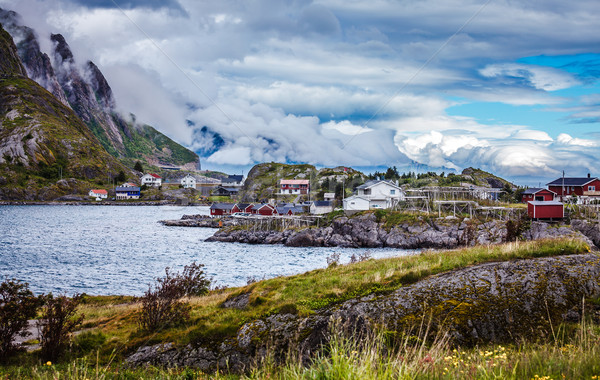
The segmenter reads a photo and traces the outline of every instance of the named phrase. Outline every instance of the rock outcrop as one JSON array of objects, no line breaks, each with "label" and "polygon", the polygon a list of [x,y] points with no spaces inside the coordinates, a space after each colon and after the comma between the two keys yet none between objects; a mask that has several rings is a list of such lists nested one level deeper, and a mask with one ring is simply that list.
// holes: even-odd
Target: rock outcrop
[{"label": "rock outcrop", "polygon": [[[565,320],[577,320],[582,314],[582,299],[600,296],[600,255],[590,254],[489,263],[435,275],[408,286],[404,286],[386,295],[372,295],[347,301],[339,305],[320,310],[305,318],[292,314],[276,314],[244,324],[234,337],[217,342],[198,342],[179,348],[170,343],[141,347],[127,359],[130,364],[139,365],[151,363],[166,366],[190,366],[210,371],[226,367],[234,371],[242,371],[269,351],[275,355],[275,359],[284,355],[290,347],[296,348],[302,358],[310,358],[327,342],[334,330],[340,330],[355,336],[383,329],[390,333],[427,339],[439,333],[447,334],[452,341],[464,344],[513,342],[522,338],[533,338],[550,334],[553,326]],[[422,324],[428,328],[418,330]],[[427,337],[422,331],[428,331]]]},{"label": "rock outcrop", "polygon": [[[309,228],[298,230],[258,230],[231,228],[224,228],[216,233],[206,241],[238,242],[256,244],[283,244],[289,246],[329,246],[374,248],[375,247],[388,247],[408,249],[429,248],[455,248],[459,246],[472,246],[478,244],[494,244],[504,242],[507,236],[506,222],[497,220],[481,223],[474,220],[441,218],[435,219],[420,218],[412,222],[406,222],[387,227],[382,223],[378,223],[375,215],[371,213],[352,218],[342,217],[335,219],[330,226],[319,228]],[[542,222],[532,222],[530,228],[521,236],[527,240],[562,237],[576,237],[584,240],[588,239],[582,231],[567,227],[556,228]],[[588,240],[589,244],[594,244]]]}]

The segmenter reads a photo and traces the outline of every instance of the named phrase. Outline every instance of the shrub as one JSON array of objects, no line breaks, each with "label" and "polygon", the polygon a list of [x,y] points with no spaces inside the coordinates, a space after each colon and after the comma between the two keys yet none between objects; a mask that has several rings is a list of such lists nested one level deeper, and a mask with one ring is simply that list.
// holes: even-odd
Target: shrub
[{"label": "shrub", "polygon": [[64,351],[70,344],[72,337],[72,332],[82,323],[84,316],[82,315],[76,316],[76,310],[82,298],[80,294],[68,299],[65,295],[54,297],[51,293],[43,297],[44,303],[41,319],[38,322],[38,329],[40,334],[41,352],[41,356],[43,360],[56,361]]},{"label": "shrub", "polygon": [[4,359],[14,352],[17,347],[12,343],[17,336],[25,337],[31,334],[24,329],[28,326],[28,320],[35,317],[40,303],[40,298],[35,296],[29,289],[28,284],[14,279],[10,280],[6,280],[0,284],[0,359]]},{"label": "shrub", "polygon": [[170,272],[170,267],[165,269],[165,277],[157,279],[153,288],[151,285],[142,298],[142,308],[138,316],[138,321],[140,328],[151,331],[155,331],[165,326],[179,324],[184,322],[189,319],[189,312],[191,308],[189,304],[181,301],[181,298],[205,294],[209,291],[210,280],[206,278],[203,269],[204,265],[193,263],[184,267],[182,274]]}]

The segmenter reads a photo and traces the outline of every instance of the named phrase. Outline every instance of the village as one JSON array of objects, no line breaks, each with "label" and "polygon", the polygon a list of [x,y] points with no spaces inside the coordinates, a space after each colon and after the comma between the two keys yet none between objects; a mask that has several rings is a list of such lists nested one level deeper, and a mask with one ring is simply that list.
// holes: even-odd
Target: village
[{"label": "village", "polygon": [[[281,179],[277,181],[277,191],[273,193],[271,198],[256,202],[242,201],[238,196],[246,180],[241,174],[218,178],[187,174],[174,183],[166,183],[161,176],[154,173],[146,173],[140,179],[140,184],[127,182],[115,187],[113,201],[140,200],[142,189],[151,188],[161,189],[165,186],[198,191],[198,201],[210,205],[210,217],[232,217],[241,218],[286,216],[321,216],[340,209],[348,215],[365,210],[396,210],[415,211],[443,215],[467,214],[472,217],[476,213],[491,215],[506,219],[514,216],[514,211],[526,211],[527,216],[534,220],[558,221],[564,219],[566,206],[598,206],[600,202],[600,179],[589,174],[585,177],[560,177],[546,184],[546,188],[512,188],[520,206],[500,201],[501,194],[507,192],[506,188],[474,186],[429,186],[414,188],[399,185],[398,180],[372,179],[354,187],[352,195],[347,196],[333,192],[317,192],[312,189],[310,180],[303,178]],[[108,200],[109,193],[106,189],[91,189],[88,196],[98,201]]]}]

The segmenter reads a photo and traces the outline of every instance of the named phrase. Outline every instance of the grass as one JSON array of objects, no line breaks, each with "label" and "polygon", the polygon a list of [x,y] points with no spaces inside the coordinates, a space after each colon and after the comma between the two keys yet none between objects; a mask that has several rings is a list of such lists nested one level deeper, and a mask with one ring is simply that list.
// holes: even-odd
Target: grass
[{"label": "grass", "polygon": [[[35,353],[23,356],[15,367],[0,368],[0,374],[37,368],[37,373],[21,373],[22,377],[47,378],[55,371],[66,377],[68,370],[73,375],[81,363],[74,361],[74,357],[97,353],[98,357],[86,365],[109,366],[104,377],[97,377],[92,373],[87,374],[89,378],[116,378],[113,372],[126,373],[112,367],[139,346],[173,341],[179,347],[191,343],[211,345],[234,335],[244,323],[279,312],[295,313],[301,315],[309,315],[317,309],[339,303],[351,298],[374,293],[384,293],[415,282],[432,275],[487,262],[584,253],[590,249],[586,244],[576,240],[562,239],[512,243],[444,251],[425,251],[419,254],[401,257],[365,261],[352,264],[332,266],[289,277],[280,277],[253,283],[243,287],[215,290],[204,296],[190,299],[192,310],[190,323],[165,329],[153,334],[140,331],[137,325],[136,315],[140,306],[133,297],[85,297],[79,311],[85,315],[84,332],[75,338],[71,360],[56,367],[43,366],[37,361]],[[314,367],[308,372],[290,362],[287,369],[277,369],[276,377],[320,378],[319,372],[326,369]],[[152,378],[149,374],[155,375],[159,378],[185,378],[182,371],[171,372],[158,369],[149,369],[138,376],[138,370],[131,370],[131,377],[121,378]],[[221,307],[222,303],[229,298],[247,294],[250,306],[242,310]],[[531,356],[532,363],[540,355],[556,355],[551,346],[540,345]],[[260,378],[267,375],[263,371],[268,365],[254,374]],[[320,366],[333,366],[323,356]],[[368,376],[388,376],[384,373],[376,372]],[[453,378],[435,375],[427,378]],[[365,371],[369,368],[353,368],[352,370]],[[519,348],[515,347],[513,355],[517,356]],[[485,350],[495,352],[496,348],[491,347]],[[598,349],[599,341],[592,351]]]},{"label": "grass", "polygon": [[452,347],[444,334],[439,334],[430,344],[406,338],[391,343],[384,331],[360,340],[337,333],[335,328],[328,346],[307,363],[300,360],[292,350],[282,365],[276,365],[269,355],[247,374],[239,375],[222,372],[206,374],[194,369],[182,368],[167,369],[150,366],[139,368],[130,368],[114,363],[103,365],[95,355],[61,364],[47,363],[36,363],[30,366],[16,366],[0,367],[1,378],[28,379],[175,379],[394,379],[507,379],[511,380],[532,379],[600,379],[600,325],[589,316],[579,324],[557,326],[557,337],[546,341],[534,342],[516,342],[510,345],[486,345],[470,348]]}]

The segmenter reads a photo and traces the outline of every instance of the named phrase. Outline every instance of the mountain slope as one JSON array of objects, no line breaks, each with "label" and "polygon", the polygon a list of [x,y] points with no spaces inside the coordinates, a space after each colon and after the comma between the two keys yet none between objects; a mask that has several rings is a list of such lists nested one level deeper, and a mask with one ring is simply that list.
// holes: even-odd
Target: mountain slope
[{"label": "mountain slope", "polygon": [[50,38],[53,47],[50,58],[47,54],[41,52],[37,37],[32,29],[23,25],[18,14],[0,9],[0,21],[6,25],[9,32],[17,42],[19,55],[30,77],[56,96],[62,102],[72,108],[88,127],[108,152],[129,165],[138,160],[153,165],[177,166],[192,170],[196,168],[199,158],[195,153],[180,145],[150,126],[137,124],[134,119],[128,121],[117,112],[117,105],[111,87],[99,68],[92,61],[87,61],[83,67],[79,67],[67,42],[61,34],[52,34]]},{"label": "mountain slope", "polygon": [[[9,34],[0,28],[0,127],[0,199],[50,199],[72,192],[81,192],[83,187],[89,187],[86,181],[93,180],[97,181],[122,171],[131,176],[134,175],[117,160],[106,152],[89,129],[77,116],[71,108],[67,107],[36,82],[28,78],[18,59],[16,48]],[[56,183],[60,177],[71,177],[75,179],[69,183]]]}]

